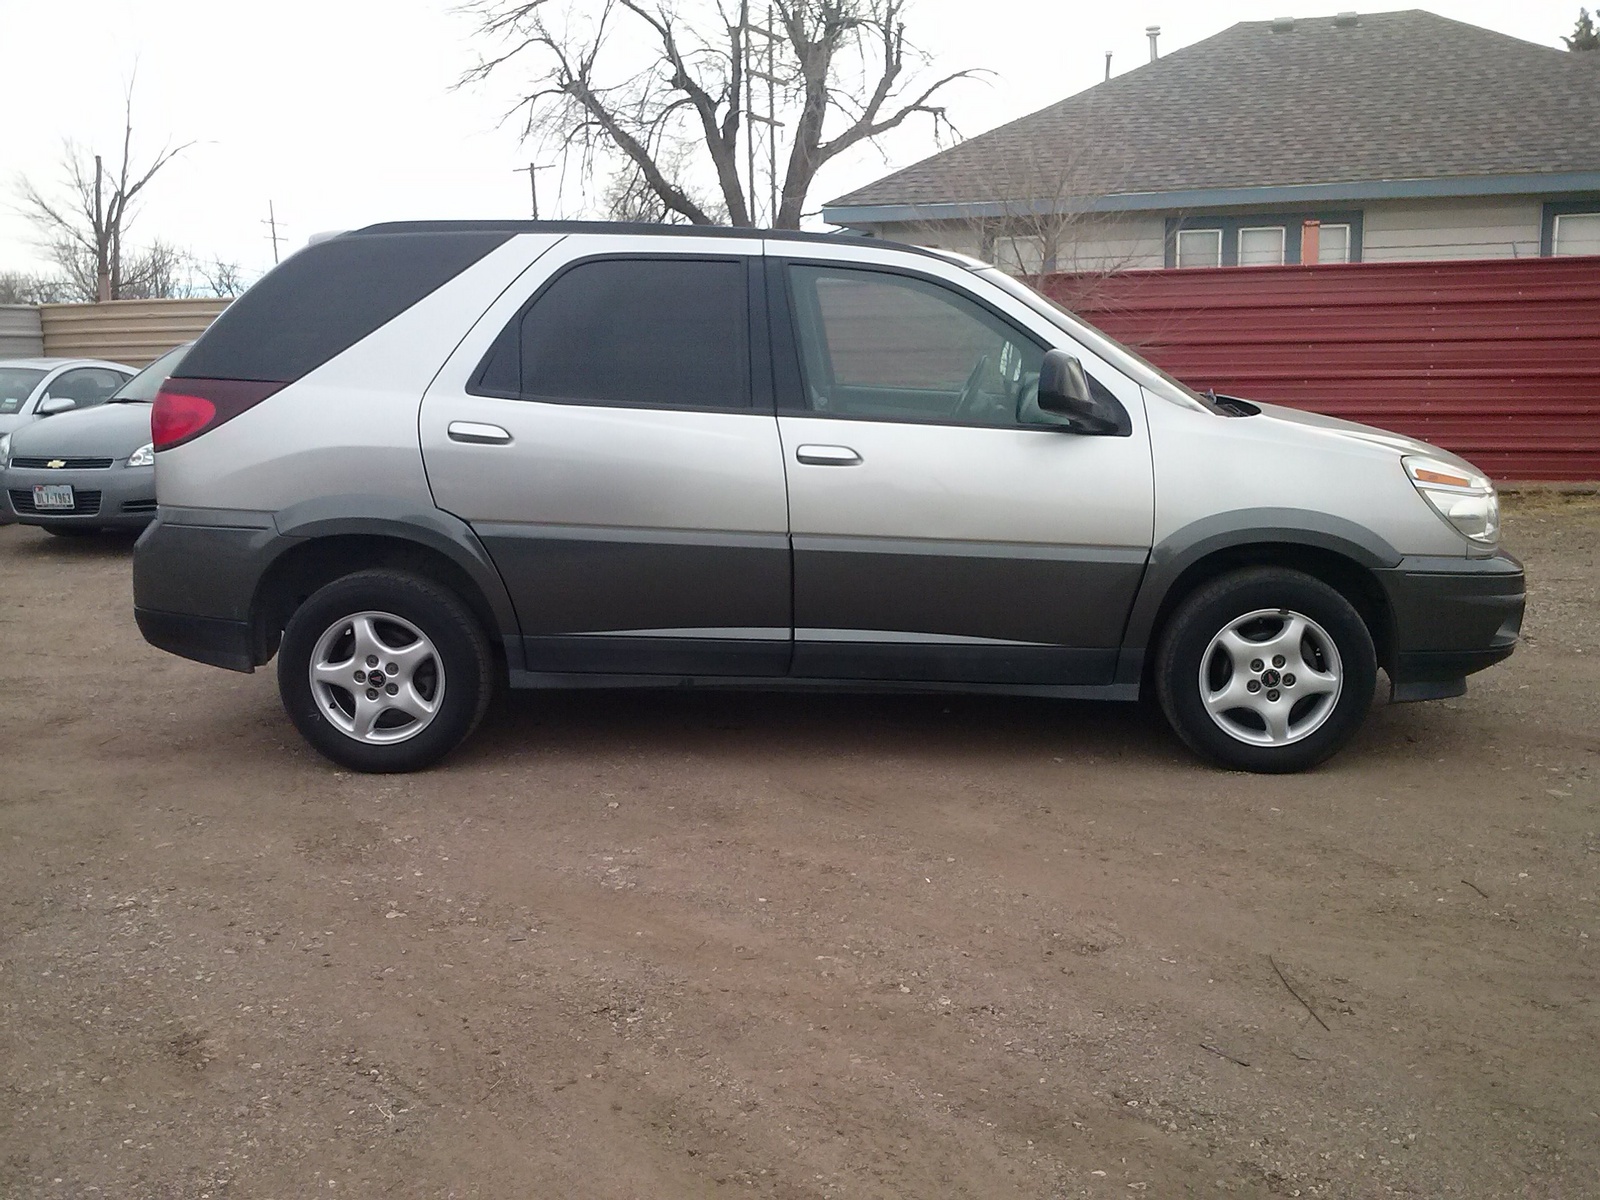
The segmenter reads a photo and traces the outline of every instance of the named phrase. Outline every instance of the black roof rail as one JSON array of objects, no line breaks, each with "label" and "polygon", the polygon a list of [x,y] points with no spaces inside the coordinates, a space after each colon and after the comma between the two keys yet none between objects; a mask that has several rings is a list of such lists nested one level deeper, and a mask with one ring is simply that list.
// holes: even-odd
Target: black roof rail
[{"label": "black roof rail", "polygon": [[925,248],[877,238],[864,239],[858,232],[821,233],[795,230],[696,225],[673,225],[653,223],[558,220],[491,220],[388,221],[351,231],[343,235],[430,233],[579,234],[615,234],[725,238],[761,237],[793,241],[860,246],[864,241],[890,248],[939,257]]}]

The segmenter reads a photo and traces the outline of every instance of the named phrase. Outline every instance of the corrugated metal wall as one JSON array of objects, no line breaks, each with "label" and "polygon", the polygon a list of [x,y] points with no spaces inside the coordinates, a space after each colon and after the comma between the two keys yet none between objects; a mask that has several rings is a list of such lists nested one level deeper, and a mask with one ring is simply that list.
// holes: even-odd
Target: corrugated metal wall
[{"label": "corrugated metal wall", "polygon": [[192,340],[205,330],[230,301],[222,299],[195,299],[191,300],[136,300],[89,304],[44,305],[40,310],[45,351],[50,356],[103,358],[140,368],[181,342]]},{"label": "corrugated metal wall", "polygon": [[0,305],[0,359],[34,357],[43,354],[43,341],[39,311],[36,307],[21,305]]},{"label": "corrugated metal wall", "polygon": [[1048,276],[1036,282],[1045,292],[1195,387],[1326,413],[1420,437],[1461,454],[1500,480],[1600,480],[1600,257],[1129,272],[1100,278]]}]

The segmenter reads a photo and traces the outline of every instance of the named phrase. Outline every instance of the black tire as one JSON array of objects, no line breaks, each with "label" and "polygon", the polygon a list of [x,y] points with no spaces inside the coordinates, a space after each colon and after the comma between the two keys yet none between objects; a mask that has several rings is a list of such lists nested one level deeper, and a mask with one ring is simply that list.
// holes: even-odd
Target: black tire
[{"label": "black tire", "polygon": [[[285,628],[278,659],[279,690],[286,712],[300,733],[318,752],[338,764],[357,771],[376,773],[410,772],[432,765],[456,748],[478,726],[493,694],[495,677],[487,637],[468,607],[449,589],[412,574],[396,570],[374,569],[350,574],[319,589],[296,610]],[[380,745],[360,740],[334,724],[314,693],[310,678],[311,658],[321,638],[337,623],[367,611],[391,614],[409,624],[431,643],[442,694],[437,709],[423,729],[403,740]],[[352,693],[324,693],[351,699]]]},{"label": "black tire", "polygon": [[75,525],[45,525],[41,527],[50,535],[69,538],[91,536],[102,532],[98,527]]},{"label": "black tire", "polygon": [[[1354,735],[1370,708],[1376,681],[1376,656],[1371,632],[1358,612],[1340,592],[1308,574],[1283,568],[1262,567],[1239,570],[1201,586],[1178,605],[1162,634],[1153,672],[1159,702],[1172,728],[1190,749],[1225,766],[1261,773],[1286,773],[1304,770],[1326,760]],[[1300,723],[1309,730],[1286,744],[1260,745],[1224,730],[1223,720],[1238,730],[1253,718],[1242,708],[1214,719],[1206,706],[1201,680],[1202,660],[1223,674],[1215,689],[1233,680],[1228,654],[1220,647],[1207,657],[1215,639],[1241,619],[1264,610],[1280,610],[1310,618],[1333,643],[1342,677],[1335,699],[1327,702],[1292,691],[1293,684],[1271,694],[1285,705],[1285,728],[1294,731],[1288,712],[1306,712]],[[1268,693],[1261,687],[1272,675],[1244,679],[1243,687],[1256,687],[1249,703],[1260,704]],[[1313,659],[1321,663],[1315,639],[1307,644]],[[1272,670],[1271,656],[1261,661],[1268,672]],[[1268,736],[1267,723],[1262,721],[1262,736]],[[1273,617],[1262,621],[1270,629]]]}]

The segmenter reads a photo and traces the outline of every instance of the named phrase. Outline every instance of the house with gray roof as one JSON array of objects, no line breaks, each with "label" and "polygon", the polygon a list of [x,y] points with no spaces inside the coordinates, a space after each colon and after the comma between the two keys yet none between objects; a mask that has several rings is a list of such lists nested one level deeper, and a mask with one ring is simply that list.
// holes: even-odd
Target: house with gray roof
[{"label": "house with gray roof", "polygon": [[1555,50],[1419,10],[1242,23],[944,151],[824,205],[825,220],[864,233],[977,254],[1019,271],[1070,270],[1600,254],[1600,53]]}]

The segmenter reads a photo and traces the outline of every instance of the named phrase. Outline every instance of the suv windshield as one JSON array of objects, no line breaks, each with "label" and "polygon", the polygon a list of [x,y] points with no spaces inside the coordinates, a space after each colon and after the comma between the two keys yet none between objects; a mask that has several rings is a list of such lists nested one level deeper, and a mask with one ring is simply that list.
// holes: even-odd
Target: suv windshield
[{"label": "suv windshield", "polygon": [[0,366],[0,415],[16,414],[47,372],[39,369]]},{"label": "suv windshield", "polygon": [[1095,328],[1084,323],[1071,312],[1048,297],[994,267],[988,267],[976,273],[996,284],[1063,329],[1113,361],[1119,356],[1130,361],[1167,384],[1180,396],[1214,413],[1228,415],[1212,397],[1198,392],[1128,347]]},{"label": "suv windshield", "polygon": [[147,366],[126,383],[110,398],[109,403],[152,403],[160,387],[176,368],[193,343],[189,343],[174,348]]}]

